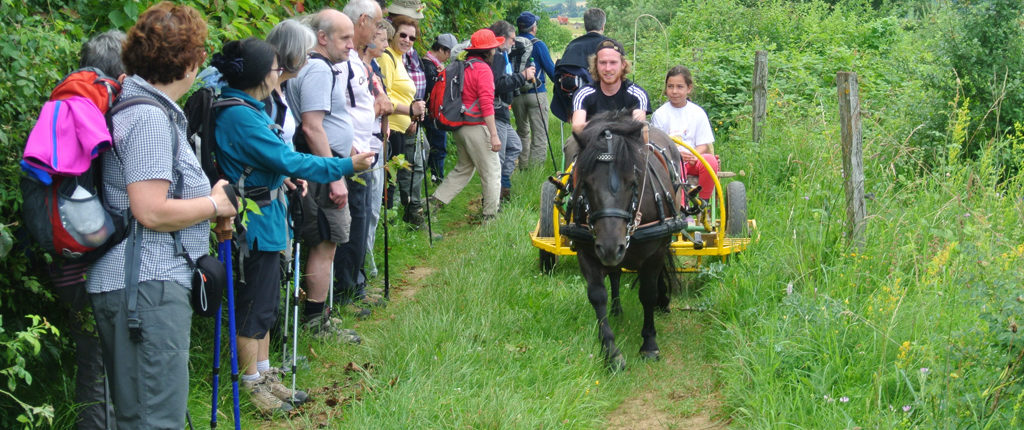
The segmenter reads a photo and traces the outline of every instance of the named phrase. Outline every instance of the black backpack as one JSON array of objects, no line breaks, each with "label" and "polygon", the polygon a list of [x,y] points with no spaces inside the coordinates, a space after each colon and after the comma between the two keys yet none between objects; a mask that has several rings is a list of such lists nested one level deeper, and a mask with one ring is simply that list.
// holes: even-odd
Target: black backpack
[{"label": "black backpack", "polygon": [[217,88],[209,87],[204,87],[191,94],[185,103],[184,110],[188,123],[187,135],[189,143],[211,185],[224,178],[216,159],[215,117],[217,109],[240,105],[250,106],[239,98],[220,98],[220,92]]}]

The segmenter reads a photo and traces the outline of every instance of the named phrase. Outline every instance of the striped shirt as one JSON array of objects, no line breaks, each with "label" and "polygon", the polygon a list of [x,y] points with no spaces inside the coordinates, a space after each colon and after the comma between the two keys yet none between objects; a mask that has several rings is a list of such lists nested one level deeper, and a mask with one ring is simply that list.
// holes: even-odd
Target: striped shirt
[{"label": "striped shirt", "polygon": [[573,97],[572,108],[573,112],[580,110],[586,111],[588,121],[596,115],[603,112],[624,109],[630,111],[638,109],[650,115],[651,111],[648,95],[642,87],[628,80],[623,80],[619,90],[613,95],[609,96],[604,94],[600,88],[600,83],[596,83],[580,88]]},{"label": "striped shirt", "polygon": [[[104,198],[112,207],[123,210],[129,207],[127,184],[151,180],[162,180],[170,183],[167,198],[172,198],[176,182],[184,179],[183,198],[190,199],[209,195],[211,187],[186,139],[187,119],[176,103],[137,75],[125,79],[120,97],[124,98],[141,95],[156,99],[175,118],[171,124],[165,111],[150,105],[138,105],[125,109],[113,118],[113,138],[115,150],[105,152],[102,156]],[[185,259],[174,255],[174,241],[169,233],[152,230],[134,222],[130,228],[137,227],[141,245],[141,265],[139,281],[164,280],[175,281],[188,289],[191,285],[191,271]],[[125,248],[128,241],[121,241],[89,268],[86,288],[89,293],[101,293],[125,288]],[[197,259],[209,252],[210,225],[207,220],[178,231],[182,242],[191,257]],[[177,158],[181,175],[172,174],[172,125],[179,138]]]}]

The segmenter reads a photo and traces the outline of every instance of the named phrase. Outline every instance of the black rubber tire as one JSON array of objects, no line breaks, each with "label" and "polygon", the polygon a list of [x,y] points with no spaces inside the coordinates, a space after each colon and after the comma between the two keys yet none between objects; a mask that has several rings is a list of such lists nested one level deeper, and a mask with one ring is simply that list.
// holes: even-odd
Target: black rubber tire
[{"label": "black rubber tire", "polygon": [[[538,237],[554,237],[554,201],[557,190],[555,185],[545,181],[543,183],[540,197],[539,224]],[[556,255],[541,249],[539,252],[539,268],[544,273],[550,273],[553,269],[557,259]]]},{"label": "black rubber tire", "polygon": [[728,237],[744,237],[747,223],[747,204],[745,187],[743,183],[739,181],[732,181],[726,187],[726,191],[725,195],[726,199],[726,233]]}]

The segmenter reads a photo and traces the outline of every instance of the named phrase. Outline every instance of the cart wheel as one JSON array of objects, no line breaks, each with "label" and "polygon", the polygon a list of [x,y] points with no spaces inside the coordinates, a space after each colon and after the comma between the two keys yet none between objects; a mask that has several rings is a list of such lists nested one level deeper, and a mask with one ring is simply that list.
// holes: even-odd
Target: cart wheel
[{"label": "cart wheel", "polygon": [[747,204],[745,188],[744,184],[739,181],[732,181],[726,187],[726,214],[727,218],[726,233],[728,237],[740,237],[744,235],[744,230],[747,223]]},{"label": "cart wheel", "polygon": [[[542,185],[540,200],[539,221],[539,226],[538,237],[554,237],[554,200],[557,190],[554,184],[546,181]],[[545,273],[550,273],[557,261],[556,255],[543,250],[539,250],[539,260],[540,270]]]}]

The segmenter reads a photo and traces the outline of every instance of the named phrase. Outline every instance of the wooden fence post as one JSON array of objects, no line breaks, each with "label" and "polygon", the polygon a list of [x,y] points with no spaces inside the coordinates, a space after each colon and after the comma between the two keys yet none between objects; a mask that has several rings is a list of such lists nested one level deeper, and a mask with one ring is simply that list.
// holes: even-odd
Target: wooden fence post
[{"label": "wooden fence post", "polygon": [[847,237],[856,248],[863,249],[865,242],[865,221],[866,213],[864,183],[861,112],[859,100],[859,91],[856,72],[837,72],[837,80],[838,102],[841,132],[843,159],[843,170],[847,208]]},{"label": "wooden fence post", "polygon": [[767,55],[766,51],[756,51],[755,56],[755,64],[752,84],[753,88],[753,109],[752,138],[755,143],[760,142],[763,134],[763,124],[765,120],[767,100],[766,93],[767,65]]}]

